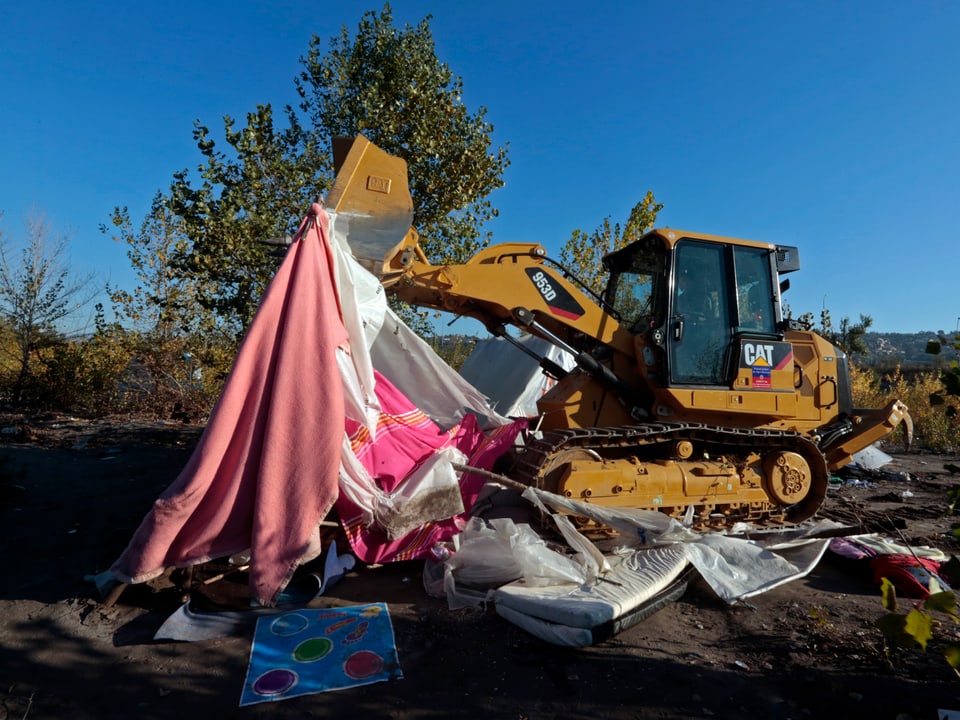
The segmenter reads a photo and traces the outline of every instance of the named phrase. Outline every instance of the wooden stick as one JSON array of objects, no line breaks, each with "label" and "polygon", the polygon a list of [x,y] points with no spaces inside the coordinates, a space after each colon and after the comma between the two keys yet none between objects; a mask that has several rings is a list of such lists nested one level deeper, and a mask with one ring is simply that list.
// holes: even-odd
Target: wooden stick
[{"label": "wooden stick", "polygon": [[116,603],[123,592],[128,587],[128,583],[118,583],[107,595],[103,602],[104,608],[111,608]]},{"label": "wooden stick", "polygon": [[206,579],[200,583],[204,585],[208,585],[220,580],[231,574],[244,571],[249,569],[249,564],[245,564],[236,567],[229,570]]},{"label": "wooden stick", "polygon": [[522,492],[532,486],[524,484],[502,475],[476,467],[455,463],[451,465],[457,470],[474,474],[499,482],[515,490]]}]

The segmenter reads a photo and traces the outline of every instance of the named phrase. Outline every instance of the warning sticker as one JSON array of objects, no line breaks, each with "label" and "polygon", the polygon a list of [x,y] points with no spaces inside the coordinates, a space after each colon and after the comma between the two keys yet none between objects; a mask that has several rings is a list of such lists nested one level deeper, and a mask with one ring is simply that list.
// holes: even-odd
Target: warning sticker
[{"label": "warning sticker", "polygon": [[762,360],[758,360],[755,364],[751,366],[752,378],[752,387],[771,389],[771,372],[772,368]]}]

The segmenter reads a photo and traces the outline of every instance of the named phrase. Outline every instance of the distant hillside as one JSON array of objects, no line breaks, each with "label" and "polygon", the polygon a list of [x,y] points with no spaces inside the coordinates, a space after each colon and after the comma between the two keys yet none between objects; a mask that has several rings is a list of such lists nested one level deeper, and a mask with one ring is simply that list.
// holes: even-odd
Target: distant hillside
[{"label": "distant hillside", "polygon": [[867,364],[876,365],[925,366],[932,367],[939,362],[943,363],[944,357],[926,353],[927,342],[937,338],[937,333],[932,331],[923,331],[915,333],[884,333],[870,332],[864,337],[870,350],[869,355],[863,359]]},{"label": "distant hillside", "polygon": [[[920,368],[933,367],[946,362],[954,357],[951,353],[933,355],[926,353],[928,341],[936,339],[938,335],[933,331],[923,331],[914,333],[888,333],[868,332],[865,339],[870,351],[868,355],[857,359],[870,366],[891,367],[898,365],[905,368]],[[451,366],[458,368],[479,339],[475,336],[460,334],[436,335],[432,340],[433,347]]]}]

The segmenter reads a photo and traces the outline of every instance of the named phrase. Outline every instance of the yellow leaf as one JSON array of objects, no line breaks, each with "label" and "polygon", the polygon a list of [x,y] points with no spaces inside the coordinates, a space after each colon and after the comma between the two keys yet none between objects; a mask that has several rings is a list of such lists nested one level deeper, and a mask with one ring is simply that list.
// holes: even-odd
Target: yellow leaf
[{"label": "yellow leaf", "polygon": [[890,612],[895,612],[897,609],[896,593],[894,584],[885,577],[881,578],[881,594],[883,607]]},{"label": "yellow leaf", "polygon": [[925,610],[938,611],[946,614],[953,618],[955,622],[958,620],[956,611],[957,601],[956,597],[952,591],[945,591],[932,594],[924,601],[923,606]]},{"label": "yellow leaf", "polygon": [[913,609],[906,616],[905,630],[925,651],[927,643],[932,637],[932,620],[931,616],[917,609]]},{"label": "yellow leaf", "polygon": [[960,645],[956,644],[952,644],[943,648],[943,653],[949,665],[956,670],[960,669]]}]

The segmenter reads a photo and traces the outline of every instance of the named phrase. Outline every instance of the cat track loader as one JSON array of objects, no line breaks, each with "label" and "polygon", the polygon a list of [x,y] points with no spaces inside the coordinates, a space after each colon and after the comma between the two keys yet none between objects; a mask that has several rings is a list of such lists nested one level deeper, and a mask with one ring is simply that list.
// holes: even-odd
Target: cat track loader
[{"label": "cat track loader", "polygon": [[657,510],[678,518],[692,516],[697,527],[728,527],[737,522],[797,523],[814,515],[824,499],[830,473],[850,463],[854,454],[889,435],[902,422],[907,444],[913,428],[906,406],[896,399],[880,410],[853,408],[847,355],[824,339],[782,316],[781,293],[790,282],[782,276],[799,269],[798,248],[673,229],[655,229],[603,259],[609,279],[603,296],[596,296],[534,243],[505,243],[484,248],[463,264],[431,265],[418,243],[405,163],[361,137],[335,142],[336,180],[325,202],[348,227],[347,236],[355,257],[381,280],[383,286],[410,304],[476,318],[494,335],[514,342],[509,326],[542,338],[572,355],[577,367],[568,373],[543,357],[540,366],[558,380],[539,402],[538,434],[518,455],[509,477],[558,494],[604,506]]}]

